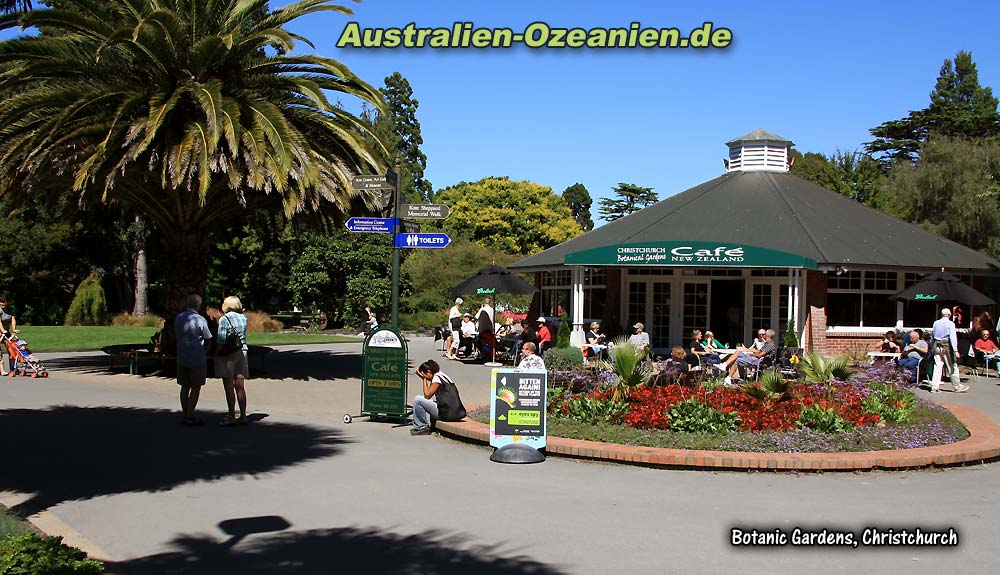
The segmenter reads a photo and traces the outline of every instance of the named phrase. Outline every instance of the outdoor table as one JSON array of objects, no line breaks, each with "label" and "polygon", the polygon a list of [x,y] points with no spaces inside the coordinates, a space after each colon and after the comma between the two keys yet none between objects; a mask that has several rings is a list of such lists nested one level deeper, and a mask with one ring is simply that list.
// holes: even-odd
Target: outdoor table
[{"label": "outdoor table", "polygon": [[870,359],[870,363],[875,363],[878,359],[889,360],[889,359],[896,360],[900,359],[900,353],[896,352],[895,353],[889,352],[868,352],[867,354]]}]

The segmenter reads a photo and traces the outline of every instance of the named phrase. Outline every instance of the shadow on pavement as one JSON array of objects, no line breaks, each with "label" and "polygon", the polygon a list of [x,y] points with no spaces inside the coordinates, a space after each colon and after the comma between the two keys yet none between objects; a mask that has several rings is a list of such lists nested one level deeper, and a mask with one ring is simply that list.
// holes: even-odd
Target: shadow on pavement
[{"label": "shadow on pavement", "polygon": [[223,416],[209,417],[205,427],[180,426],[176,411],[117,407],[82,407],[62,406],[44,410],[18,409],[0,411],[0,435],[3,439],[4,470],[0,475],[0,489],[34,494],[28,499],[10,510],[26,517],[62,502],[118,493],[165,490],[191,481],[219,479],[228,476],[273,472],[289,466],[337,454],[346,441],[338,431],[304,425],[258,421],[247,427],[218,427],[217,423]]},{"label": "shadow on pavement", "polygon": [[[252,380],[280,379],[332,381],[362,377],[363,359],[360,345],[354,350],[308,350],[276,348],[262,357],[251,357],[250,366]],[[92,375],[128,372],[128,363],[103,354],[89,354],[46,359],[45,364],[49,372],[66,371]],[[159,363],[147,361],[139,367],[146,377],[173,379],[171,364],[161,373]]]},{"label": "shadow on pavement", "polygon": [[381,574],[418,573],[434,575],[509,575],[522,574],[555,575],[564,572],[524,556],[503,556],[499,545],[473,545],[469,535],[432,529],[418,535],[402,535],[371,528],[347,528],[315,530],[259,535],[246,542],[241,541],[250,534],[282,531],[291,526],[283,518],[274,516],[228,519],[218,526],[232,537],[224,542],[205,535],[179,537],[172,541],[173,551],[108,565],[108,573],[127,575],[217,575],[221,573],[318,575],[363,573],[376,575]]}]

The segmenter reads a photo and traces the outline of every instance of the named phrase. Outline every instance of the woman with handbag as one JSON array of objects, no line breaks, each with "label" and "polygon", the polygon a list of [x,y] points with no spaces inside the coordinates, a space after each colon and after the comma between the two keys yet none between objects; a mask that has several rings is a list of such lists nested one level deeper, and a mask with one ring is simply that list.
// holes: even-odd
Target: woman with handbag
[{"label": "woman with handbag", "polygon": [[[215,375],[222,378],[228,406],[228,414],[222,421],[222,426],[247,425],[246,410],[247,401],[245,387],[245,381],[248,375],[247,348],[246,342],[247,320],[240,301],[236,296],[225,297],[222,306],[223,315],[219,320],[219,326],[216,340]],[[236,418],[235,409],[238,401],[240,416]]]}]

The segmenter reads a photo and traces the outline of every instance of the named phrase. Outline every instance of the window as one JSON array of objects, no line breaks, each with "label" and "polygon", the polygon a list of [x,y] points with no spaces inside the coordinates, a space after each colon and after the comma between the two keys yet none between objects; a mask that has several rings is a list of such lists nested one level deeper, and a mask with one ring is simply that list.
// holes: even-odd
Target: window
[{"label": "window", "polygon": [[584,305],[583,318],[587,319],[600,321],[604,319],[605,306],[607,295],[606,283],[607,274],[605,269],[601,268],[586,268],[584,274]]},{"label": "window", "polygon": [[542,314],[548,316],[560,316],[564,313],[569,313],[571,297],[571,271],[567,269],[550,272],[542,272],[542,287],[541,302]]},{"label": "window", "polygon": [[[828,271],[827,324],[831,326],[894,326],[897,316],[897,306],[890,296],[900,290],[900,272],[866,271],[848,271],[839,275]],[[903,283],[907,284],[915,274],[903,274]]]},{"label": "window", "polygon": [[753,284],[752,301],[752,309],[751,330],[758,330],[763,328],[770,329],[774,327],[771,324],[772,296],[772,290],[773,286],[769,284]]}]

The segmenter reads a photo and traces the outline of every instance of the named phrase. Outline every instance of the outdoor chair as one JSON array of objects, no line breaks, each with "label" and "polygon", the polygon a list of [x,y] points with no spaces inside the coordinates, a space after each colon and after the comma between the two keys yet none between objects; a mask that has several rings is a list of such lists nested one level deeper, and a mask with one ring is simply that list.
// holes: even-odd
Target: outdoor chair
[{"label": "outdoor chair", "polygon": [[762,372],[776,366],[777,362],[777,358],[780,348],[774,351],[776,352],[761,357],[757,365],[740,366],[743,381],[758,381]]},{"label": "outdoor chair", "polygon": [[434,330],[435,342],[441,341],[441,347],[439,351],[443,352],[446,351],[444,347],[446,339],[450,333],[450,329],[445,326],[436,326],[432,329]]},{"label": "outdoor chair", "polygon": [[804,348],[780,347],[778,353],[775,365],[784,377],[794,378],[798,377],[798,371],[791,361],[792,356],[797,356],[800,360],[803,356],[804,352]]}]

